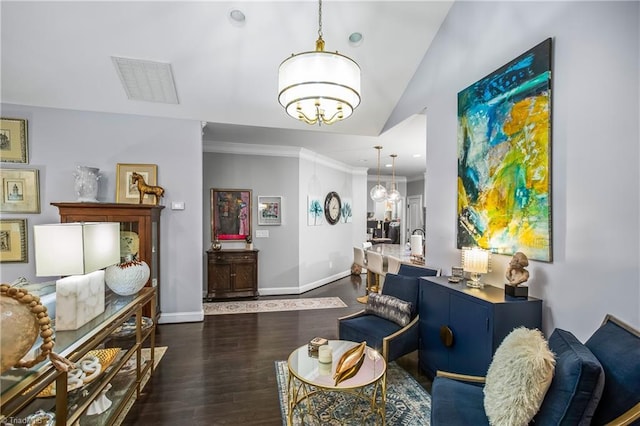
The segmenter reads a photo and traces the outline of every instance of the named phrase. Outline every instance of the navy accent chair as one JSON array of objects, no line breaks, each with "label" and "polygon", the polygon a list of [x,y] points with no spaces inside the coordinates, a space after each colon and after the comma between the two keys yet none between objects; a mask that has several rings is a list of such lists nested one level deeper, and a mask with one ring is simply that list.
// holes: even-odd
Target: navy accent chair
[{"label": "navy accent chair", "polygon": [[358,342],[366,341],[367,345],[379,351],[387,362],[391,362],[397,358],[418,349],[419,337],[417,307],[419,279],[415,277],[411,277],[387,273],[382,293],[412,303],[412,317],[410,323],[403,327],[390,320],[368,313],[364,310],[355,313],[338,319],[339,339]]},{"label": "navy accent chair", "polygon": [[[556,364],[554,376],[540,409],[532,421],[533,425],[602,425],[608,422],[612,425],[640,424],[640,332],[609,315],[598,329],[584,345],[569,331],[555,329],[549,339],[549,346],[556,356]],[[439,372],[432,385],[432,404],[431,425],[489,425],[484,409],[483,378]]]},{"label": "navy accent chair", "polygon": [[407,264],[402,263],[399,270],[397,274],[400,275],[415,277],[430,276],[440,276],[441,272],[440,268],[425,267],[415,266]]}]

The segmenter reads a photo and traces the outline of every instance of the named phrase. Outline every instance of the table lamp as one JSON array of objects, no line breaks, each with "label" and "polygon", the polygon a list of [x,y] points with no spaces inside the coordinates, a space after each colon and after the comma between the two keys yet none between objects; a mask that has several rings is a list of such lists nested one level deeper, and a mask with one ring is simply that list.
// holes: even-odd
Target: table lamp
[{"label": "table lamp", "polygon": [[481,275],[487,273],[489,268],[489,252],[479,248],[476,247],[472,248],[464,248],[462,254],[462,262],[463,270],[470,273],[470,280],[467,280],[467,286],[474,288],[483,288],[485,284],[480,281]]},{"label": "table lamp", "polygon": [[65,276],[56,281],[56,318],[55,327],[57,331],[78,329],[103,312],[105,308],[105,293],[104,268],[120,261],[120,243],[119,222],[102,223],[87,222],[83,223],[70,223],[34,225],[36,276]]}]

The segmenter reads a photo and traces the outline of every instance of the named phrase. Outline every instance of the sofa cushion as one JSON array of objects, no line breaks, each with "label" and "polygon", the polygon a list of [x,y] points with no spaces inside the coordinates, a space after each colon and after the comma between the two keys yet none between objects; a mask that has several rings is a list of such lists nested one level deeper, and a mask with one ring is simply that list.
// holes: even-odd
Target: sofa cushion
[{"label": "sofa cushion", "polygon": [[418,277],[410,277],[394,274],[386,274],[382,290],[382,294],[395,297],[395,298],[412,303],[412,318],[417,311],[417,306],[419,283]]},{"label": "sofa cushion", "polygon": [[373,348],[382,353],[382,346],[383,338],[396,332],[402,328],[395,323],[375,315],[364,314],[360,316],[339,321],[339,336],[340,340],[345,340],[359,342],[366,341],[368,346]]},{"label": "sofa cushion", "polygon": [[365,312],[387,319],[403,327],[407,325],[411,320],[413,309],[412,303],[404,301],[395,297],[387,295],[374,293],[369,293],[367,304],[365,308]]},{"label": "sofa cushion", "polygon": [[483,402],[483,390],[481,386],[477,386],[443,377],[436,377],[433,382],[431,392],[432,396],[431,425],[435,426],[440,425],[452,426],[456,425],[469,426],[469,425],[478,426],[489,425],[488,421],[484,411]]},{"label": "sofa cushion", "polygon": [[507,426],[528,424],[537,412],[542,402],[553,377],[555,361],[553,353],[549,349],[547,342],[539,330],[519,327],[509,333],[497,349],[487,372],[484,390],[484,408],[490,424]]},{"label": "sofa cushion", "polygon": [[534,418],[535,424],[544,425],[586,425],[590,424],[594,411],[600,399],[604,378],[602,367],[594,354],[571,333],[557,328],[549,338],[549,345],[556,357],[555,375],[540,409]]},{"label": "sofa cushion", "polygon": [[623,414],[640,401],[640,337],[631,328],[613,317],[607,317],[604,324],[584,343],[599,360],[604,370],[605,381],[601,399],[595,411],[593,418],[593,424],[604,424]]}]

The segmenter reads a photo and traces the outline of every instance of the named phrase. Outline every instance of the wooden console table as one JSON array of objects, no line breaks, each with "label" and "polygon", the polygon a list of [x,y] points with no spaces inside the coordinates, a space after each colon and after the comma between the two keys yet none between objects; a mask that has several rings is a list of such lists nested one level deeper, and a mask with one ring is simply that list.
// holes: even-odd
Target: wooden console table
[{"label": "wooden console table", "polygon": [[208,286],[207,299],[223,299],[245,297],[258,297],[258,250],[236,249],[227,249],[229,250],[207,251],[208,263]]}]

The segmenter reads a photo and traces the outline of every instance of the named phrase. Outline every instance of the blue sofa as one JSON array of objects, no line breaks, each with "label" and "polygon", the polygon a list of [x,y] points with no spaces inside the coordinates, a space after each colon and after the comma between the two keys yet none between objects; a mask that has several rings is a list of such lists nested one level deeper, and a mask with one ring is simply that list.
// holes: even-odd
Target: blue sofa
[{"label": "blue sofa", "polygon": [[[612,316],[607,316],[599,329],[583,344],[567,330],[555,329],[549,339],[549,346],[556,356],[555,374],[539,410],[531,423],[535,425],[601,425],[606,423],[617,424],[640,424],[640,333]],[[441,372],[433,381],[431,422],[432,426],[443,425],[489,425],[484,409],[483,387],[470,381],[478,378],[461,376],[456,380],[445,377],[446,373]]]}]

